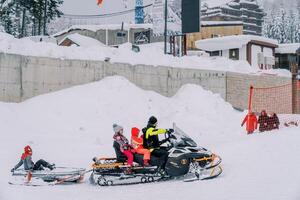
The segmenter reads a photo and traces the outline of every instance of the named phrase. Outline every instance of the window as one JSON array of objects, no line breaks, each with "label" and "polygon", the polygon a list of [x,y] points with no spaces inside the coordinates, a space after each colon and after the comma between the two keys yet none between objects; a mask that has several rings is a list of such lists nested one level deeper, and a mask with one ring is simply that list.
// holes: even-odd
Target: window
[{"label": "window", "polygon": [[220,37],[222,36],[219,34],[211,34],[211,38],[215,38]]},{"label": "window", "polygon": [[210,51],[210,56],[220,56],[220,51],[212,51],[211,53]]},{"label": "window", "polygon": [[233,60],[239,60],[239,49],[230,49],[229,52],[229,58]]},{"label": "window", "polygon": [[126,36],[126,32],[117,32],[117,37],[125,37]]}]

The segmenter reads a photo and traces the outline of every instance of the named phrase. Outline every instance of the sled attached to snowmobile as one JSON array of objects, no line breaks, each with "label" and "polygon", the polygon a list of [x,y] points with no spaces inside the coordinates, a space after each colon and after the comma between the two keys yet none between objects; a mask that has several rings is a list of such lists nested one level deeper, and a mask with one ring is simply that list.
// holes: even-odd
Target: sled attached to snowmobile
[{"label": "sled attached to snowmobile", "polygon": [[[32,178],[36,180],[38,179],[49,183],[53,182],[54,183],[79,182],[83,179],[86,172],[84,168],[78,168],[58,167],[54,168],[56,169],[50,170],[47,169],[43,170],[39,170],[27,171],[29,170],[20,169],[13,171],[12,176],[16,179],[10,183],[12,184],[15,182],[21,182],[27,179],[28,175],[30,175],[31,176],[29,180],[26,182],[29,182],[32,176]],[[23,180],[17,180],[18,177]]]},{"label": "sled attached to snowmobile", "polygon": [[[184,181],[192,181],[210,179],[217,177],[222,173],[222,169],[220,165],[221,161],[220,157],[202,147],[198,147],[194,141],[174,124],[173,126],[174,132],[171,134],[165,134],[166,139],[165,140],[167,145],[160,148],[165,148],[169,154],[164,170],[159,169],[160,163],[161,161],[152,155],[150,161],[151,166],[143,167],[143,155],[138,154],[134,154],[134,160],[137,164],[132,167],[129,167],[126,162],[126,157],[106,158],[94,159],[94,163],[92,165],[92,173],[90,177],[90,182],[102,186],[119,185],[134,184],[169,180],[174,179],[181,179]],[[114,147],[116,152],[120,150],[115,142]]]}]

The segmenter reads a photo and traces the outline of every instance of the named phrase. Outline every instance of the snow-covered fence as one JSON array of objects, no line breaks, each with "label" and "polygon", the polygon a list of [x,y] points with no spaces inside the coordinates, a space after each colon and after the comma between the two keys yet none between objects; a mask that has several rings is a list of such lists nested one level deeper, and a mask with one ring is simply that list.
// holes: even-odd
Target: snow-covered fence
[{"label": "snow-covered fence", "polygon": [[201,85],[203,88],[219,94],[236,108],[243,109],[247,108],[248,98],[248,90],[250,85],[254,85],[258,87],[267,86],[276,86],[292,82],[290,78],[267,75],[251,75],[227,72],[209,70],[195,69],[175,68],[162,66],[136,65],[132,65],[123,63],[113,63],[101,61],[69,60],[65,60],[53,58],[46,58],[27,56],[0,53],[0,101],[13,102],[19,102],[35,96],[59,90],[73,86],[100,80],[107,76],[116,75],[123,76],[143,89],[152,90],[166,96],[173,96],[181,86],[185,84],[190,83]]}]

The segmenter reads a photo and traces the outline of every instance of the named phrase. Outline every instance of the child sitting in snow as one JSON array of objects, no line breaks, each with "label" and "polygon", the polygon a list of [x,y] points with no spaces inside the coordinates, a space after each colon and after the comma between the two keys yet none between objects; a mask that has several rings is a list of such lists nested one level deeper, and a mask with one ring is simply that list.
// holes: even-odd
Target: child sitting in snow
[{"label": "child sitting in snow", "polygon": [[28,144],[24,149],[24,153],[22,154],[21,159],[17,165],[13,168],[12,167],[11,172],[13,172],[17,169],[24,164],[24,169],[27,170],[43,170],[44,168],[45,167],[51,169],[49,170],[53,170],[55,167],[55,165],[54,164],[50,164],[44,160],[42,159],[38,160],[35,164],[32,160],[32,150],[30,146]]}]

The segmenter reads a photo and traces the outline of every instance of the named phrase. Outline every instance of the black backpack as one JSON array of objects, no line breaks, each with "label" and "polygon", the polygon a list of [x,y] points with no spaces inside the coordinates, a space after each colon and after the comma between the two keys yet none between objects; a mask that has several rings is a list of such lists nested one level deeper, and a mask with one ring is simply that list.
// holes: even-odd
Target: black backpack
[{"label": "black backpack", "polygon": [[146,138],[146,132],[148,128],[146,127],[142,129],[143,135],[143,147],[147,149],[148,149],[149,145],[148,146],[148,142]]}]

